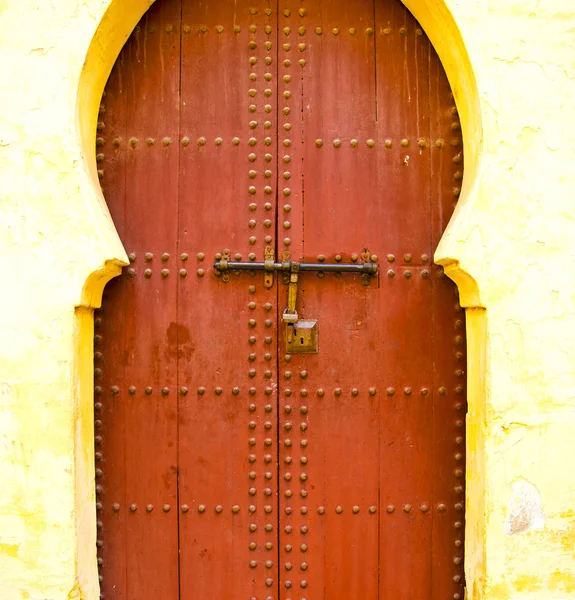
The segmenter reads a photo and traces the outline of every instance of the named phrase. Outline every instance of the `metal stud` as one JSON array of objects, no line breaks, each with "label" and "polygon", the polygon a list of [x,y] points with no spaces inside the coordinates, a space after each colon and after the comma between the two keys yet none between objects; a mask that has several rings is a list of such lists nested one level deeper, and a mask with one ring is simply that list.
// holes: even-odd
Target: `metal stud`
[{"label": "metal stud", "polygon": [[387,513],[392,514],[395,510],[395,509],[394,505],[388,505],[386,511],[387,509]]}]

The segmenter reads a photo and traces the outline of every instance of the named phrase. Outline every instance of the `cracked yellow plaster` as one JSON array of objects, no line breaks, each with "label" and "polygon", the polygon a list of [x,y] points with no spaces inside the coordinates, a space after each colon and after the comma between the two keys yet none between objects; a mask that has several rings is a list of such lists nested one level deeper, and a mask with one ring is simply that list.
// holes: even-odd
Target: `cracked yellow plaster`
[{"label": "cracked yellow plaster", "polygon": [[[575,62],[575,11],[562,0],[503,0],[472,3],[460,0],[404,0],[429,35],[446,69],[461,117],[466,157],[466,170],[459,205],[434,257],[457,283],[467,310],[469,399],[467,464],[466,572],[469,598],[563,599],[575,591],[574,514],[575,484],[566,471],[575,429],[575,333],[574,232]],[[105,282],[127,261],[99,190],[93,151],[98,105],[107,76],[124,41],[151,2],[144,0],[71,0],[63,2],[4,0],[0,9],[0,58],[4,69],[0,87],[0,271],[7,290],[0,299],[0,479],[0,585],[0,599],[97,598],[93,473],[91,356],[92,308],[98,305]],[[544,528],[511,536],[504,533],[512,484],[522,477],[538,489],[546,521]]]}]

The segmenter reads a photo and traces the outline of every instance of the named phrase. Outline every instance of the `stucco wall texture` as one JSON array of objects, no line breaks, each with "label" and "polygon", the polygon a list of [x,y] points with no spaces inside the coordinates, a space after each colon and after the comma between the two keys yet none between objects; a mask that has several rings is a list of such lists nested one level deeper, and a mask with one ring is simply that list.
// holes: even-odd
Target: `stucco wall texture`
[{"label": "stucco wall texture", "polygon": [[[575,257],[575,6],[570,0],[405,0],[437,49],[454,90],[463,126],[467,170],[459,206],[435,256],[460,287],[468,321],[469,387],[466,572],[469,599],[563,599],[575,594]],[[105,81],[123,43],[152,0],[2,0],[0,10],[0,282],[0,600],[97,599],[98,591],[93,473],[92,404],[92,308],[98,305],[104,283],[116,274],[126,257],[99,191],[93,153],[98,106]]]}]

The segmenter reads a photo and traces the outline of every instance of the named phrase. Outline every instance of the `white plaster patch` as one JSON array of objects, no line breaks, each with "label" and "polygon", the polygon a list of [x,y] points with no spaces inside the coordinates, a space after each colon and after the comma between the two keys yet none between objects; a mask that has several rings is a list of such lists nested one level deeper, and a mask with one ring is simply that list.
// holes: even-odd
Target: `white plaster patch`
[{"label": "white plaster patch", "polygon": [[507,516],[505,521],[504,530],[507,535],[513,535],[532,530],[543,529],[545,522],[545,516],[541,504],[541,500],[539,492],[533,484],[523,479],[519,479],[512,484],[511,497]]}]

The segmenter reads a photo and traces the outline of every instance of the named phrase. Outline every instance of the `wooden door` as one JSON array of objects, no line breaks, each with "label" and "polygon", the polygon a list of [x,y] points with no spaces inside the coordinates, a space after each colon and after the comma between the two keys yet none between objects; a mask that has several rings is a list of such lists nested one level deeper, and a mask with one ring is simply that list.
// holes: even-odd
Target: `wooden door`
[{"label": "wooden door", "polygon": [[[132,263],[107,288],[95,321],[95,403],[98,546],[102,593],[105,599],[320,600],[462,599],[465,441],[465,326],[455,287],[431,259],[457,199],[463,169],[459,119],[445,74],[423,30],[398,0],[283,0],[221,1],[157,0],[130,37],[112,72],[102,102],[97,144],[98,167],[105,198]],[[231,261],[261,261],[270,247],[277,259],[335,264],[378,262],[378,276],[309,271],[299,275],[297,302],[298,317],[319,322],[319,352],[311,354],[286,353],[282,315],[287,305],[287,288],[280,275],[266,288],[262,271],[231,272],[228,282],[212,266],[228,250]]]}]

